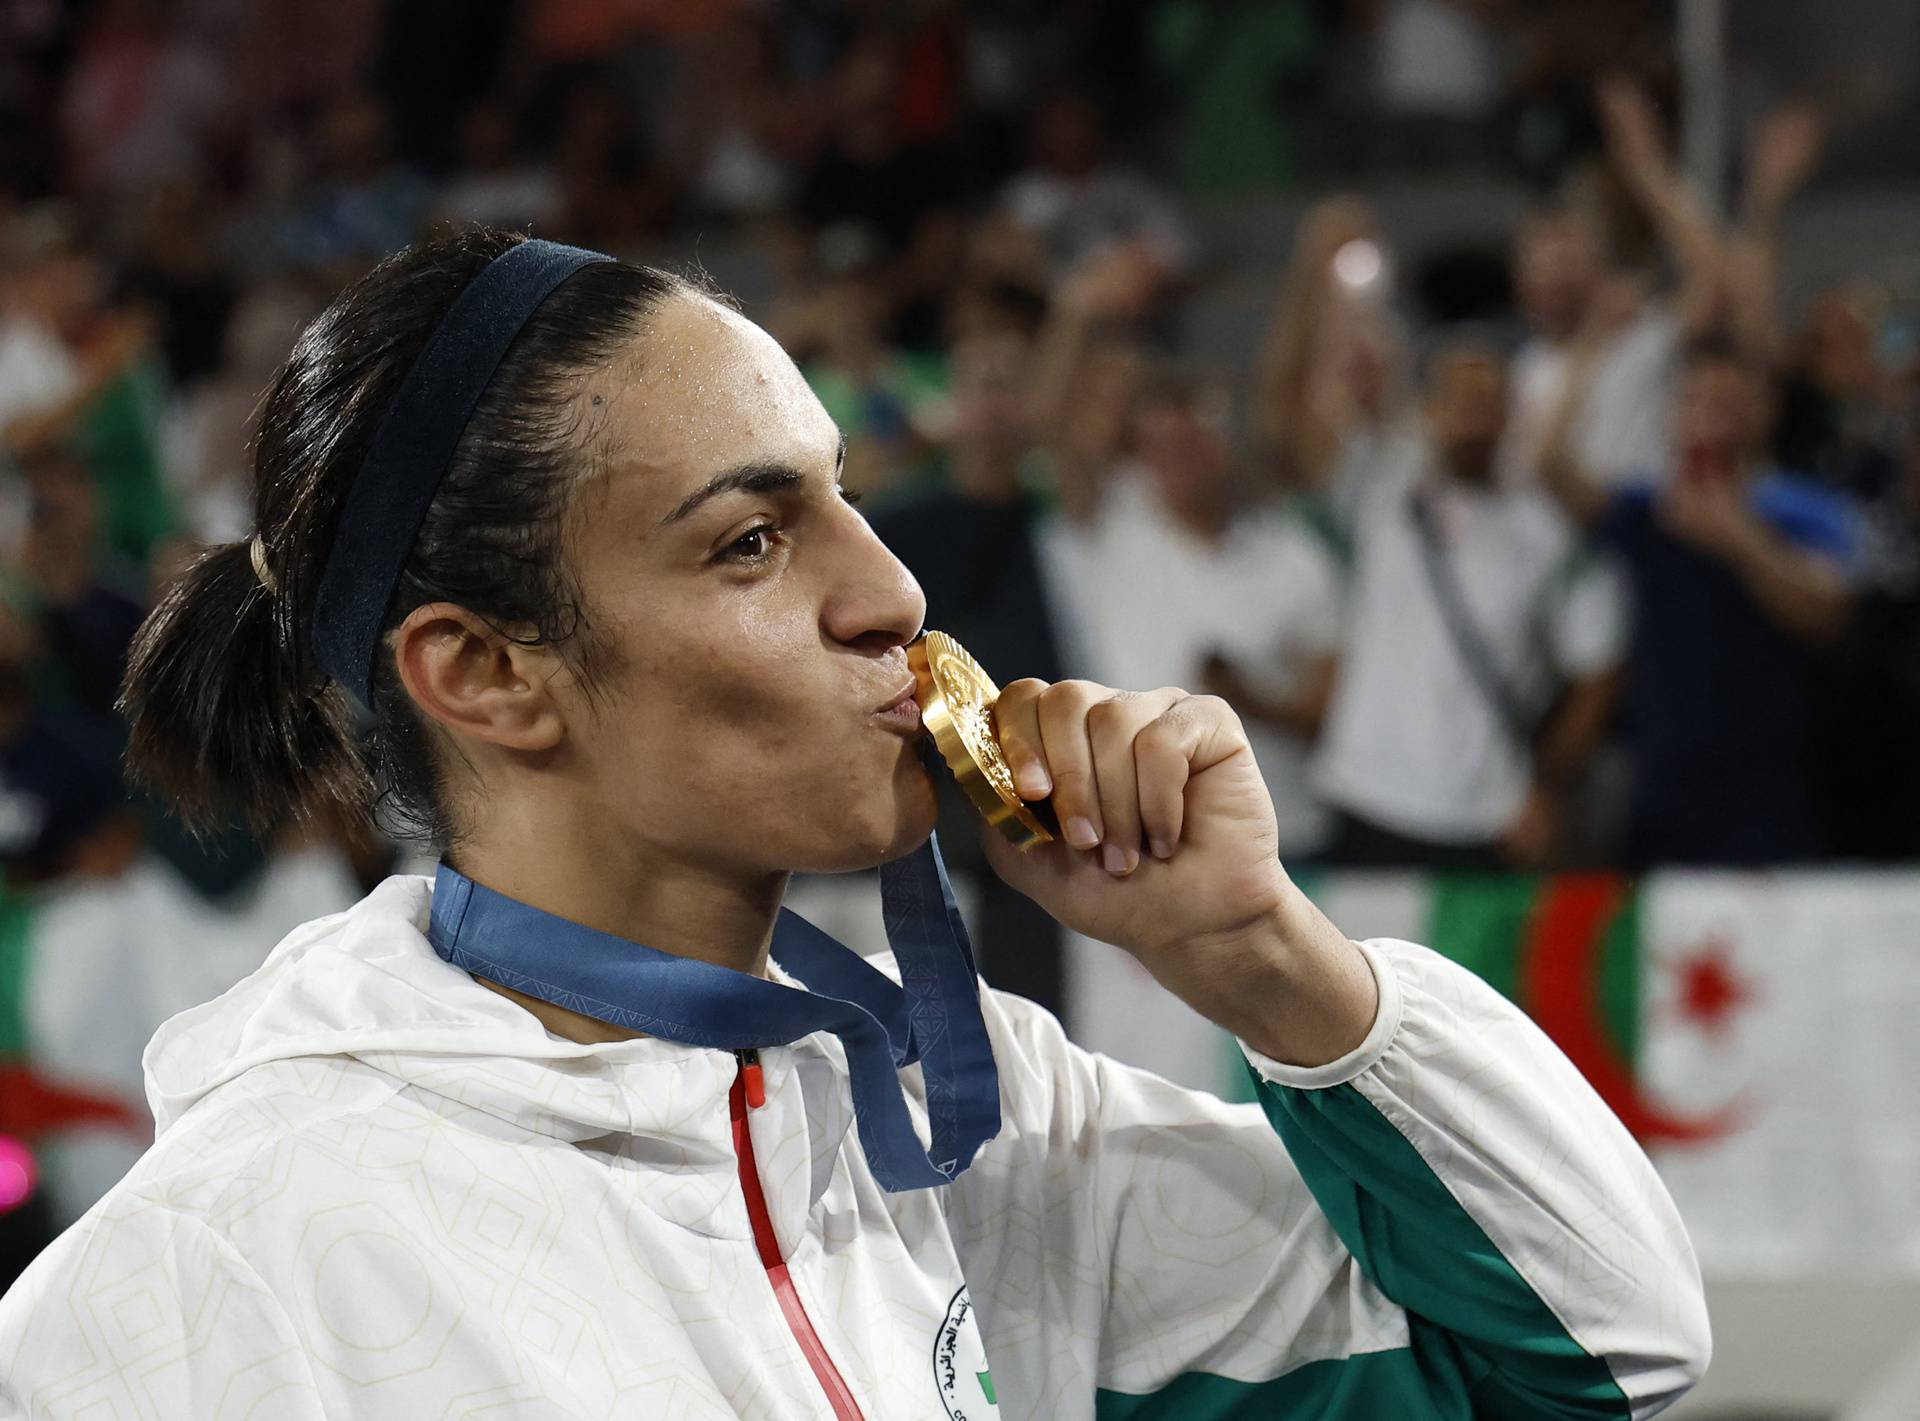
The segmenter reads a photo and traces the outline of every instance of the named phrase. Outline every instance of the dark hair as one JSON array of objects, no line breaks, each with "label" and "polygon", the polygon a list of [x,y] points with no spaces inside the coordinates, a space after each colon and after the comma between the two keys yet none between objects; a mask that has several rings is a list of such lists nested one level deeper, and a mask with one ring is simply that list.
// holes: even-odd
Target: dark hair
[{"label": "dark hair", "polygon": [[[360,716],[349,693],[315,667],[308,647],[313,604],[346,497],[380,423],[416,357],[466,284],[523,236],[481,228],[405,248],[353,283],[303,331],[265,398],[254,444],[254,510],[273,591],[255,575],[249,540],[206,549],[164,595],[135,638],[119,706],[131,724],[127,760],[131,777],[169,801],[189,826],[204,833],[238,815],[261,833],[283,820],[342,808],[355,823],[379,811],[394,833],[450,847],[459,832],[429,734],[384,647],[376,655],[363,751]],[[672,292],[699,289],[681,278],[648,268],[609,262],[583,268],[548,297],[514,339],[459,440],[381,623],[388,630],[421,604],[444,600],[464,606],[510,637],[561,648],[589,691],[611,666],[611,654],[590,625],[565,556],[570,489],[592,456],[593,434],[571,397],[580,378],[638,335],[644,317]]]}]

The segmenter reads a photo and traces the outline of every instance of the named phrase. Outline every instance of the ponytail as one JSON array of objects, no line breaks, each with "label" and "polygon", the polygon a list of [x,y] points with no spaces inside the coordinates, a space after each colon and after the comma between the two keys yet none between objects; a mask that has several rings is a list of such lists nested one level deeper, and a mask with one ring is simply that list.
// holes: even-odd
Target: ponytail
[{"label": "ponytail", "polygon": [[[203,833],[241,818],[262,833],[288,818],[322,815],[362,829],[378,809],[388,832],[446,849],[462,831],[433,728],[401,685],[390,649],[374,655],[365,723],[350,691],[321,671],[314,647],[318,595],[345,503],[409,371],[469,282],[526,238],[514,233],[475,229],[403,249],[351,285],[306,327],[263,401],[253,445],[254,520],[266,541],[212,547],[167,591],[136,637],[118,706],[130,722],[128,769],[133,781],[170,802],[189,826]],[[454,601],[499,626],[523,627],[573,657],[586,685],[606,661],[566,559],[567,510],[587,453],[577,397],[583,378],[639,339],[648,313],[667,296],[696,290],[677,277],[646,268],[608,262],[587,266],[552,292],[520,327],[470,410],[379,621],[384,633],[425,602]]]},{"label": "ponytail", "polygon": [[170,802],[189,829],[208,834],[241,817],[256,834],[331,802],[362,819],[372,803],[371,783],[355,747],[354,715],[346,694],[332,685],[317,684],[296,667],[284,608],[256,574],[250,540],[204,550],[163,596],[135,638],[118,707],[130,724],[127,768],[132,782]]}]

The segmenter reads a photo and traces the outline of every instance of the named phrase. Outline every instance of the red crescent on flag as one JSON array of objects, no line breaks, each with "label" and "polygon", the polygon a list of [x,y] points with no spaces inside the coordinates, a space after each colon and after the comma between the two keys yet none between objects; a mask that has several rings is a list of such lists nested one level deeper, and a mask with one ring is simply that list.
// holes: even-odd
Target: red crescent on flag
[{"label": "red crescent on flag", "polygon": [[1736,1124],[1737,1110],[1731,1106],[1704,1117],[1677,1116],[1645,1098],[1618,1045],[1603,1031],[1598,989],[1606,931],[1620,912],[1632,888],[1627,879],[1615,874],[1568,874],[1549,880],[1528,922],[1520,953],[1517,982],[1520,1003],[1563,1051],[1636,1138],[1646,1143],[1692,1143],[1724,1136]]},{"label": "red crescent on flag", "polygon": [[146,1114],[120,1099],[56,1084],[39,1075],[20,1060],[0,1062],[0,1132],[30,1141],[70,1126],[91,1125],[120,1128],[135,1136],[151,1137],[152,1125]]}]

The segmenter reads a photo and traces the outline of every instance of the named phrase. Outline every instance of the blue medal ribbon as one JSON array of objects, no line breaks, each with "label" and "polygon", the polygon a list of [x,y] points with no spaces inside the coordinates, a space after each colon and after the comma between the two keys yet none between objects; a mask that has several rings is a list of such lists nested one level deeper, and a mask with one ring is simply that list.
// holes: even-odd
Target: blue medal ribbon
[{"label": "blue medal ribbon", "polygon": [[[890,1193],[948,1183],[964,1171],[1001,1124],[997,1072],[982,1013],[973,952],[933,836],[920,849],[880,868],[885,928],[903,979],[901,986],[825,932],[783,906],[769,948],[774,961],[808,986],[805,991],[727,968],[665,953],[545,912],[479,885],[442,862],[438,870],[427,935],[436,952],[448,963],[520,992],[611,1024],[691,1046],[730,1050],[786,1045],[816,1031],[832,1031],[846,1048],[858,1136],[874,1179]],[[923,1068],[932,1147],[923,1146],[913,1127],[897,1070],[918,1060]]]}]

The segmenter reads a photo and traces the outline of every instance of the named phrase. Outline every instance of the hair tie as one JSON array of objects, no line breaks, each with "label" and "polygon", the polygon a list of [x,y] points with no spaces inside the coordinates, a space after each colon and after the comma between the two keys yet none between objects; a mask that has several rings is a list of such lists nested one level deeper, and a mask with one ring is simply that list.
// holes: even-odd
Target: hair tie
[{"label": "hair tie", "polygon": [[278,589],[277,581],[268,564],[266,550],[261,536],[257,532],[250,541],[250,558],[253,570],[258,581],[270,594],[277,595]]}]

